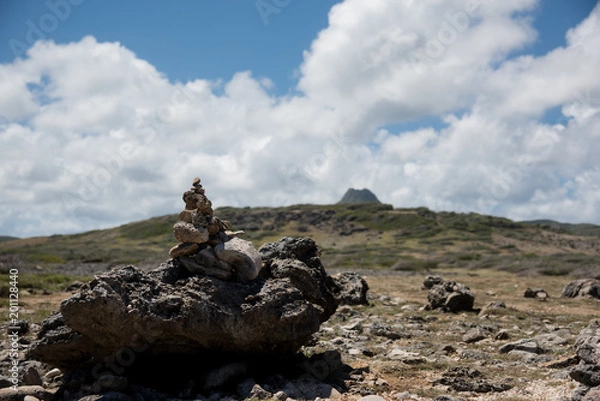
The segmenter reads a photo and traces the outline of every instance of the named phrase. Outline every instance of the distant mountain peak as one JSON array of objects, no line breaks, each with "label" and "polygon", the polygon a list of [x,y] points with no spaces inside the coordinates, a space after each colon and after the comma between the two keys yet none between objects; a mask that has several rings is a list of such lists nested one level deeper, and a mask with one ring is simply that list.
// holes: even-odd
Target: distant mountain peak
[{"label": "distant mountain peak", "polygon": [[342,198],[338,203],[339,204],[364,203],[370,203],[372,202],[377,203],[381,203],[375,195],[368,189],[359,189],[349,188],[346,192]]}]

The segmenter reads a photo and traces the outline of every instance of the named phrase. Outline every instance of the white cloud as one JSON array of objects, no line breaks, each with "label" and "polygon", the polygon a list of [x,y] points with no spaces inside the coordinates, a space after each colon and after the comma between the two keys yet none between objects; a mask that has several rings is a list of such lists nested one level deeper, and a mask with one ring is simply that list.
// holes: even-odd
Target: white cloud
[{"label": "white cloud", "polygon": [[[543,218],[600,223],[600,192],[596,156],[600,150],[600,80],[596,71],[600,61],[600,7],[567,35],[567,46],[538,57],[507,58],[513,51],[521,51],[538,39],[528,16],[538,1],[490,1],[460,0],[429,2],[402,0],[344,1],[331,9],[329,26],[317,36],[300,67],[299,95],[274,96],[271,81],[241,71],[225,82],[200,79],[176,84],[119,43],[98,43],[92,36],[66,45],[42,40],[29,50],[26,57],[0,66],[0,159],[1,192],[0,233],[22,236],[100,228],[157,215],[177,212],[181,207],[180,195],[195,175],[200,175],[215,206],[267,205],[336,202],[348,187],[372,189],[381,200],[399,206],[426,206],[436,209],[493,213],[520,219]],[[400,132],[385,125],[429,118],[440,118],[446,126]],[[553,125],[539,121],[545,111],[561,106],[565,116]]]}]

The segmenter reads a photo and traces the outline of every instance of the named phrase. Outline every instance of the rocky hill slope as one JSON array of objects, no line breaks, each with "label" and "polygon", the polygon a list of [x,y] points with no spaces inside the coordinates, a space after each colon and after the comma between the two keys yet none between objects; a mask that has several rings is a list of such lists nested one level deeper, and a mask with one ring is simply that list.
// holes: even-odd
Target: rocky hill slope
[{"label": "rocky hill slope", "polygon": [[[385,204],[362,203],[327,205],[298,205],[276,208],[243,208],[223,207],[215,210],[215,215],[231,222],[234,230],[246,230],[245,237],[257,247],[285,236],[305,236],[313,238],[321,246],[323,263],[329,269],[425,271],[444,267],[492,268],[523,273],[535,271],[548,275],[562,275],[589,276],[594,274],[600,249],[600,238],[592,228],[597,226],[587,225],[585,232],[581,232],[580,227],[558,226],[547,223],[518,223],[508,219],[471,213],[434,212],[426,208],[402,209]],[[72,235],[59,235],[13,240],[0,243],[0,268],[22,267],[26,271],[35,267],[54,268],[62,272],[89,274],[116,264],[154,265],[168,258],[166,250],[177,243],[171,230],[177,219],[177,215],[166,215],[105,230],[98,230]]]}]

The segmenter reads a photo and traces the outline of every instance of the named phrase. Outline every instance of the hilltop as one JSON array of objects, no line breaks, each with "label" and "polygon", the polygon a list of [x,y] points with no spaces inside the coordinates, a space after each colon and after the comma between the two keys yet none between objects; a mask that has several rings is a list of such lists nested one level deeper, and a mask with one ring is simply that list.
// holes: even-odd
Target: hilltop
[{"label": "hilltop", "polygon": [[[558,227],[546,221],[521,223],[503,218],[472,213],[434,212],[426,208],[395,208],[391,205],[374,203],[325,205],[299,205],[275,208],[243,208],[223,207],[215,210],[216,215],[231,222],[235,230],[242,229],[246,231],[245,238],[253,242],[256,247],[284,236],[309,236],[320,245],[325,266],[331,269],[421,271],[447,267],[492,268],[522,273],[537,272],[549,275],[575,274],[580,276],[592,273],[597,265],[596,259],[600,253],[600,231],[597,226],[587,225],[584,232],[579,225]],[[0,243],[0,263],[5,269],[16,264],[25,268],[34,266],[53,267],[57,270],[85,274],[117,264],[154,265],[168,258],[167,250],[177,242],[172,235],[172,226],[177,220],[177,215],[167,215],[124,225],[115,228],[72,235],[59,235],[13,240]]]},{"label": "hilltop", "polygon": [[369,203],[372,202],[377,203],[381,203],[375,195],[370,190],[366,189],[356,190],[358,189],[349,188],[342,198],[338,203],[339,204]]}]

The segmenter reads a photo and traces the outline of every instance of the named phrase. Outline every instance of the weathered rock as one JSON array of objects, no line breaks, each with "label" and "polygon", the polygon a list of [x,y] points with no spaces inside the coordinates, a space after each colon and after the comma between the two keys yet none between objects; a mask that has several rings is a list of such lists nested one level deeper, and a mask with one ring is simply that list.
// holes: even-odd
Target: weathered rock
[{"label": "weathered rock", "polygon": [[445,371],[441,378],[433,382],[436,384],[448,385],[452,390],[460,392],[466,392],[466,391],[479,393],[498,392],[502,392],[510,389],[512,386],[505,383],[495,383],[483,379],[482,374],[479,370],[470,367],[460,366],[453,366]]},{"label": "weathered rock", "polygon": [[474,302],[474,296],[467,286],[451,281],[442,281],[444,282],[432,286],[428,294],[429,309],[438,309],[447,312],[472,311]]},{"label": "weathered rock", "polygon": [[591,387],[600,386],[600,366],[596,365],[577,365],[569,369],[569,374],[572,379],[585,385]]},{"label": "weathered rock", "polygon": [[369,288],[367,283],[359,274],[352,272],[345,272],[333,276],[335,280],[341,289],[339,294],[337,297],[340,305],[368,305],[367,294]]},{"label": "weathered rock", "polygon": [[600,299],[600,280],[594,279],[582,279],[573,281],[566,286],[563,290],[561,297],[568,297],[572,298],[579,297],[588,297]]},{"label": "weathered rock", "polygon": [[40,386],[34,386],[21,386],[16,389],[10,387],[6,388],[0,389],[0,401],[23,401],[26,396],[32,396],[37,398],[42,401],[49,401],[54,398],[54,394]]},{"label": "weathered rock", "polygon": [[582,399],[582,401],[596,401],[600,400],[600,387],[594,387],[596,388],[591,388],[585,395]]},{"label": "weathered rock", "polygon": [[600,320],[594,320],[585,328],[580,332],[575,342],[574,347],[578,357],[582,359],[585,363],[595,365],[600,365]]},{"label": "weathered rock", "polygon": [[194,243],[181,243],[169,249],[169,255],[173,258],[192,255],[199,251],[199,245]]},{"label": "weathered rock", "polygon": [[207,242],[209,238],[209,232],[205,229],[201,227],[196,227],[191,223],[181,221],[174,224],[173,230],[175,238],[184,243],[189,243],[202,244]]},{"label": "weathered rock", "polygon": [[442,277],[437,275],[433,276],[431,275],[426,277],[422,285],[423,290],[424,289],[431,289],[434,285],[438,285],[443,283],[444,281]]},{"label": "weathered rock", "polygon": [[[146,355],[185,355],[189,357],[209,352],[261,355],[293,353],[304,345],[337,308],[336,293],[340,291],[334,280],[327,275],[320,261],[316,244],[308,238],[294,239],[287,238],[273,244],[266,244],[261,250],[267,269],[261,278],[246,282],[223,281],[213,277],[194,277],[174,259],[146,274],[133,266],[126,266],[98,276],[84,286],[79,293],[62,302],[60,312],[44,320],[38,340],[31,345],[30,356],[68,372],[81,366],[93,367],[94,362],[117,357],[143,361]],[[98,371],[108,370],[101,366]]]},{"label": "weathered rock", "polygon": [[463,335],[462,340],[467,343],[474,343],[482,340],[486,338],[488,334],[487,332],[478,327],[477,327],[470,329]]},{"label": "weathered rock", "polygon": [[537,354],[541,354],[547,351],[540,347],[536,340],[530,339],[523,339],[502,345],[499,349],[499,353],[507,353],[513,351],[521,351],[529,353]]},{"label": "weathered rock", "polygon": [[536,298],[541,300],[545,300],[549,297],[547,293],[544,289],[538,288],[527,288],[524,293],[524,297],[527,298]]}]

